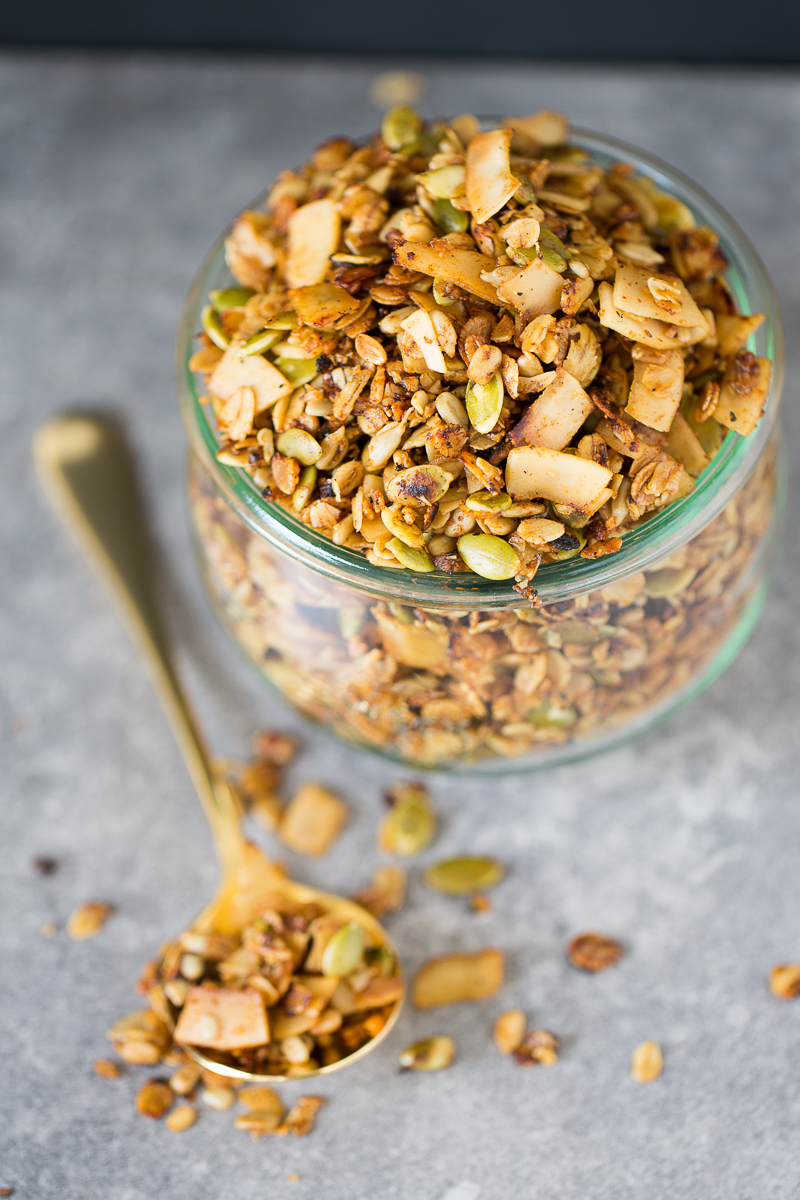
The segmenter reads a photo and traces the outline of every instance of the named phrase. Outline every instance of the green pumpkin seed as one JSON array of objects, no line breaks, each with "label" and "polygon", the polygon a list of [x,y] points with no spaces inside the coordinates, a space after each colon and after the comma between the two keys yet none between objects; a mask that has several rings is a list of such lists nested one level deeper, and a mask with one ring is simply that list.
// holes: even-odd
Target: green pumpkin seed
[{"label": "green pumpkin seed", "polygon": [[421,1071],[436,1071],[448,1067],[454,1059],[456,1047],[452,1038],[444,1035],[439,1035],[422,1040],[407,1047],[399,1056],[400,1066],[406,1069]]},{"label": "green pumpkin seed", "polygon": [[578,555],[587,543],[587,538],[576,529],[572,528],[572,534],[580,544],[576,547],[559,551],[548,551],[548,560],[554,562],[566,561],[573,558]]},{"label": "green pumpkin seed", "polygon": [[299,359],[277,358],[274,365],[288,381],[297,387],[309,381],[317,374],[316,359]]},{"label": "green pumpkin seed", "polygon": [[512,173],[518,181],[518,186],[514,194],[514,198],[524,205],[535,202],[536,198],[535,192],[531,181],[526,177],[513,172]]},{"label": "green pumpkin seed", "polygon": [[561,709],[554,704],[548,704],[528,714],[527,719],[533,724],[541,727],[562,728],[570,728],[577,720],[577,712],[572,708]]},{"label": "green pumpkin seed", "polygon": [[404,624],[410,625],[414,623],[414,619],[413,614],[408,607],[393,602],[389,602],[388,607],[393,617],[397,620]]},{"label": "green pumpkin seed", "polygon": [[244,307],[248,300],[255,294],[252,289],[241,287],[232,287],[224,289],[216,289],[209,292],[209,299],[213,307],[218,311],[233,308]]},{"label": "green pumpkin seed", "polygon": [[298,318],[295,313],[287,311],[278,314],[268,320],[267,325],[268,328],[282,330],[292,330],[298,327]]},{"label": "green pumpkin seed", "polygon": [[396,801],[379,827],[378,836],[380,848],[390,854],[407,857],[420,853],[432,840],[436,831],[436,819],[426,792],[412,784],[399,789]]},{"label": "green pumpkin seed", "polygon": [[485,891],[495,886],[503,878],[504,870],[501,864],[492,858],[464,856],[444,861],[433,865],[425,871],[424,880],[432,889],[451,895],[466,895],[472,893]]},{"label": "green pumpkin seed", "polygon": [[464,232],[469,228],[469,214],[456,208],[449,199],[443,198],[434,201],[432,206],[434,219],[437,225],[447,233]]},{"label": "green pumpkin seed", "polygon": [[457,302],[453,298],[445,294],[442,290],[444,282],[447,282],[434,277],[432,289],[432,294],[437,304],[441,307],[447,307],[452,306]]},{"label": "green pumpkin seed", "polygon": [[427,573],[434,571],[435,567],[433,562],[426,550],[408,546],[394,536],[386,545],[400,563],[409,570]]},{"label": "green pumpkin seed", "polygon": [[417,178],[433,199],[450,199],[457,190],[465,183],[465,166],[455,164],[442,167],[420,174]]},{"label": "green pumpkin seed", "polygon": [[498,370],[486,385],[475,384],[471,380],[467,387],[465,403],[472,425],[477,432],[483,434],[489,433],[496,425],[503,407],[504,393],[502,377]]},{"label": "green pumpkin seed", "polygon": [[696,574],[696,570],[692,568],[675,569],[671,568],[664,568],[647,573],[644,592],[649,598],[666,598],[680,594],[688,587]]},{"label": "green pumpkin seed", "polygon": [[470,495],[464,503],[467,508],[473,511],[480,512],[497,513],[502,512],[512,505],[512,498],[506,493],[501,493],[494,495],[484,489]]},{"label": "green pumpkin seed", "polygon": [[201,324],[204,331],[213,343],[220,349],[225,350],[230,345],[231,337],[223,327],[218,314],[210,303],[201,309]]},{"label": "green pumpkin seed", "polygon": [[551,231],[545,227],[541,227],[539,235],[539,244],[540,248],[546,247],[554,252],[563,258],[568,258],[568,252],[563,242]]},{"label": "green pumpkin seed", "polygon": [[365,945],[364,930],[358,922],[353,921],[339,929],[329,940],[322,955],[321,965],[323,974],[329,976],[343,977],[355,970],[363,958]]},{"label": "green pumpkin seed", "polygon": [[544,245],[541,249],[541,257],[544,262],[554,270],[559,273],[563,273],[566,269],[568,264],[559,254]]},{"label": "green pumpkin seed", "polygon": [[292,494],[291,503],[294,510],[300,512],[308,502],[315,488],[318,474],[316,466],[306,465],[300,473],[297,486]]},{"label": "green pumpkin seed", "polygon": [[240,357],[245,357],[256,354],[262,354],[281,338],[281,331],[266,329],[254,335],[246,341],[239,351]]},{"label": "green pumpkin seed", "polygon": [[696,222],[694,216],[688,206],[675,197],[663,192],[649,187],[645,190],[651,191],[652,198],[658,215],[661,227],[666,231],[688,231],[696,228]]},{"label": "green pumpkin seed", "polygon": [[276,448],[279,454],[295,459],[305,466],[310,466],[318,460],[321,454],[321,446],[311,434],[304,430],[297,428],[292,428],[281,433],[276,440]]},{"label": "green pumpkin seed", "polygon": [[365,956],[365,960],[368,965],[377,968],[381,976],[390,976],[394,974],[395,968],[395,962],[393,957],[389,951],[383,946],[377,946],[366,949]]},{"label": "green pumpkin seed", "polygon": [[499,580],[512,578],[520,568],[519,558],[513,548],[502,538],[487,534],[467,534],[459,538],[457,545],[458,553],[469,570],[485,578]]},{"label": "green pumpkin seed", "polygon": [[423,123],[421,117],[414,109],[407,105],[398,105],[387,112],[381,124],[381,135],[388,148],[392,151],[402,151],[409,153],[419,145],[423,129]]}]

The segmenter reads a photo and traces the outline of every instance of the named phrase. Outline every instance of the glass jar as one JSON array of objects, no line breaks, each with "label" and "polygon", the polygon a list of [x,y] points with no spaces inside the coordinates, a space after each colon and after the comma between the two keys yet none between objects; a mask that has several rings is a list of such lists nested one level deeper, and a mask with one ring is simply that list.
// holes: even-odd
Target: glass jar
[{"label": "glass jar", "polygon": [[540,602],[527,607],[509,582],[495,582],[470,574],[426,574],[375,567],[358,551],[335,545],[280,506],[266,502],[246,471],[217,462],[213,417],[188,366],[207,292],[231,284],[220,238],[205,261],[187,299],[178,341],[178,388],[190,440],[189,496],[197,550],[208,594],[223,625],[268,680],[299,710],[351,742],[416,766],[492,771],[525,769],[581,757],[641,732],[694,698],[728,666],[748,638],[763,604],[782,491],[777,418],[783,375],[783,342],[777,301],[756,252],[728,215],[689,180],[652,158],[612,139],[576,130],[572,140],[605,165],[622,158],[689,206],[699,223],[714,227],[730,264],[726,277],[741,313],[765,312],[766,318],[749,347],[774,361],[772,389],[757,430],[746,439],[730,431],[691,492],[625,534],[621,551],[593,561],[577,558],[540,567],[535,580]]}]

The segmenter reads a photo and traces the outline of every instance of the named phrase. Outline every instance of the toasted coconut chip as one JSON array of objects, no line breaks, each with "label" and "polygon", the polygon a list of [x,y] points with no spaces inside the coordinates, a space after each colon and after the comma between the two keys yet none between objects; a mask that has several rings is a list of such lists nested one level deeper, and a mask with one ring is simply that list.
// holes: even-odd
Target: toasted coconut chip
[{"label": "toasted coconut chip", "polygon": [[717,314],[715,322],[719,351],[721,355],[726,356],[733,355],[745,348],[749,339],[761,325],[765,319],[765,314],[759,313],[743,316],[731,314]]},{"label": "toasted coconut chip", "polygon": [[519,186],[519,180],[510,172],[509,151],[512,131],[506,128],[478,134],[471,139],[467,147],[465,183],[467,202],[476,222],[483,222],[500,210],[513,195]]},{"label": "toasted coconut chip", "polygon": [[688,346],[703,340],[708,334],[708,326],[704,318],[702,325],[695,327],[683,327],[668,323],[659,319],[640,319],[623,312],[615,307],[613,301],[613,290],[610,284],[604,282],[599,284],[600,316],[601,323],[611,329],[636,342],[648,345],[655,349],[668,349],[678,346]]},{"label": "toasted coconut chip", "polygon": [[707,322],[682,280],[674,276],[656,275],[646,268],[634,266],[619,266],[614,279],[612,303],[619,311],[643,320],[656,319],[686,328],[702,326]]},{"label": "toasted coconut chip", "polygon": [[305,204],[293,213],[288,223],[288,242],[285,275],[288,286],[294,288],[312,285],[321,282],[329,266],[329,257],[336,251],[340,238],[341,218],[333,199],[325,198]]},{"label": "toasted coconut chip", "polygon": [[612,472],[599,464],[547,448],[530,446],[521,446],[511,450],[506,461],[506,488],[515,499],[543,498],[581,510],[588,510],[611,481]]},{"label": "toasted coconut chip", "polygon": [[565,368],[559,367],[552,382],[528,408],[519,422],[511,431],[510,438],[514,446],[538,446],[560,451],[568,444],[594,408],[592,400],[572,375]]},{"label": "toasted coconut chip", "polygon": [[454,284],[492,303],[498,303],[497,290],[482,279],[482,273],[492,271],[495,261],[475,251],[454,249],[440,243],[436,246],[413,242],[397,243],[395,250],[395,262],[404,267]]},{"label": "toasted coconut chip", "polygon": [[497,294],[500,301],[519,311],[525,320],[529,321],[541,315],[555,313],[560,305],[564,282],[561,275],[541,259],[537,259],[498,287]]},{"label": "toasted coconut chip", "polygon": [[679,350],[672,350],[659,355],[663,362],[634,361],[634,374],[628,403],[625,410],[628,415],[648,426],[663,432],[668,432],[681,401],[684,379],[684,360]]},{"label": "toasted coconut chip", "polygon": [[232,344],[224,353],[208,380],[207,387],[212,396],[224,401],[229,400],[240,388],[251,388],[255,396],[255,411],[259,413],[270,407],[293,390],[292,385],[281,372],[261,355],[252,355],[242,358],[239,353],[240,345]]},{"label": "toasted coconut chip", "polygon": [[748,435],[753,432],[761,416],[769,392],[772,374],[772,364],[769,359],[748,355],[757,368],[749,379],[747,391],[743,391],[736,378],[736,365],[741,356],[749,353],[743,350],[732,362],[722,380],[719,398],[713,415],[716,420],[731,429],[743,435]]}]

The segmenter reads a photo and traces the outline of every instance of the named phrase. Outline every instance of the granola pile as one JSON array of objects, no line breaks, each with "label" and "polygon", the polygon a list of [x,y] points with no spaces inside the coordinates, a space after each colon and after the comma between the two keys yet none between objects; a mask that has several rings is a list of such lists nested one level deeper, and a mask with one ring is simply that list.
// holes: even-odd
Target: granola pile
[{"label": "granola pile", "polygon": [[771,362],[745,349],[764,314],[739,315],[725,279],[726,260],[713,229],[696,227],[690,209],[621,162],[605,168],[569,141],[568,121],[546,110],[484,132],[474,116],[426,124],[413,109],[401,106],[387,113],[379,133],[363,146],[341,136],[322,144],[302,169],[280,173],[262,209],[241,213],[226,242],[226,262],[239,285],[212,292],[202,314],[201,346],[189,365],[204,376],[219,432],[218,461],[247,470],[261,494],[340,546],[364,552],[374,566],[426,572],[470,572],[495,580],[513,579],[520,594],[535,601],[532,580],[540,564],[577,556],[592,559],[620,550],[623,533],[690,491],[729,431],[753,432],[770,388]]}]

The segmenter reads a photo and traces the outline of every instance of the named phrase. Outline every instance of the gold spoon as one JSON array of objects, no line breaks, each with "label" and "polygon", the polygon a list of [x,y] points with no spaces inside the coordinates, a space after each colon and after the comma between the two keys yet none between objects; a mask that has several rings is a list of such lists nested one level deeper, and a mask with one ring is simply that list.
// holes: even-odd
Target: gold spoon
[{"label": "gold spoon", "polygon": [[[119,614],[146,667],[185,762],[210,827],[220,865],[221,880],[214,898],[191,926],[197,932],[239,933],[279,895],[292,906],[313,903],[323,906],[334,920],[360,923],[369,942],[387,949],[399,972],[399,956],[384,929],[372,915],[352,901],[293,882],[242,834],[240,810],[228,784],[214,772],[204,739],[174,673],[152,597],[150,560],[132,460],[116,423],[94,416],[75,415],[53,418],[38,429],[33,441],[33,456],[37,474],[53,508],[109,592]],[[274,1082],[298,1076],[255,1074],[215,1058],[197,1047],[183,1046],[200,1063],[216,1073],[239,1079]],[[403,1001],[402,994],[385,1025],[369,1042],[337,1062],[308,1071],[303,1077],[330,1073],[363,1058],[385,1038],[397,1020]]]}]

